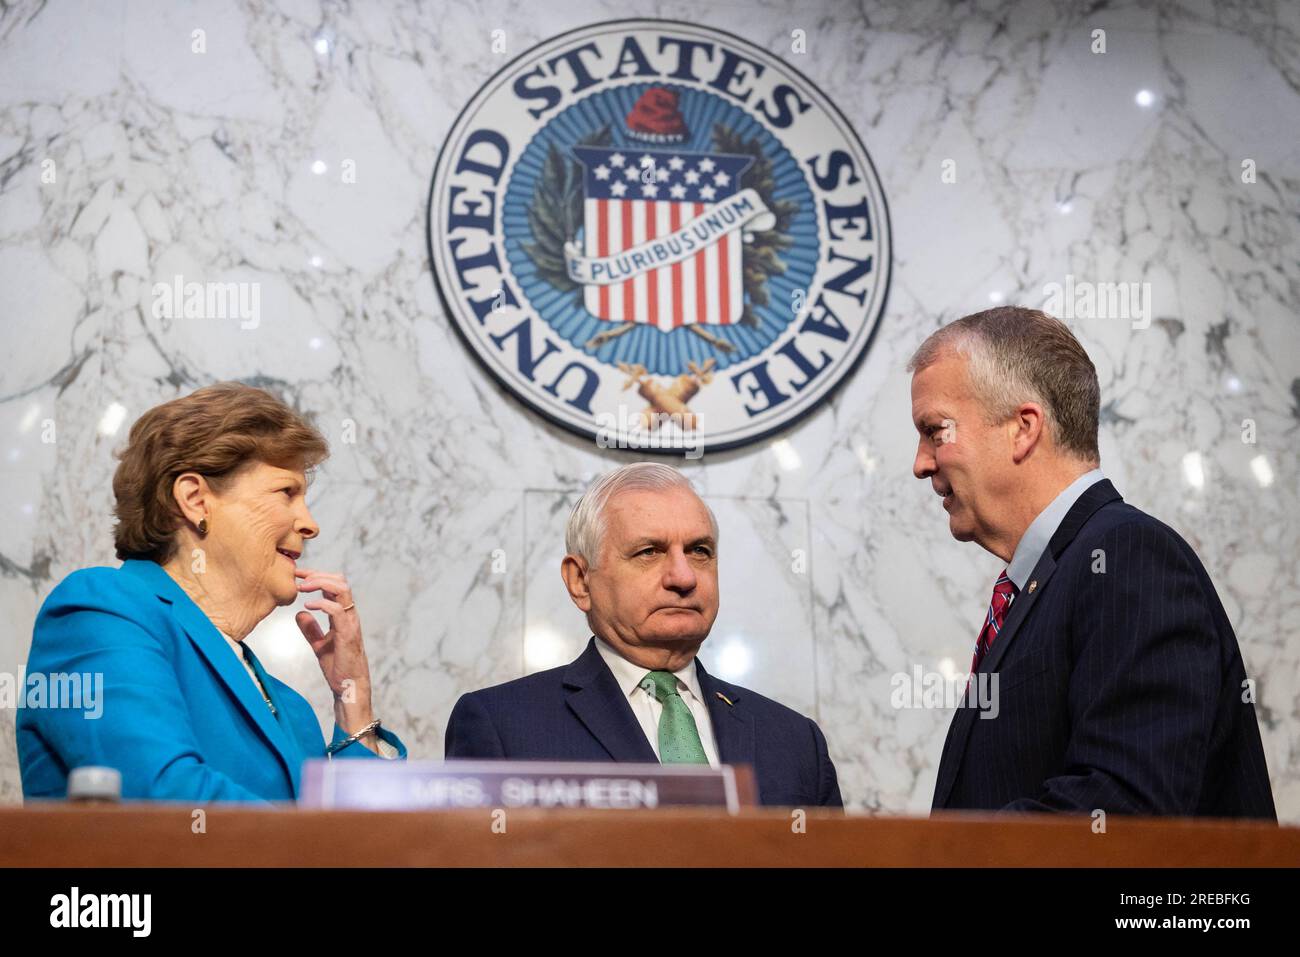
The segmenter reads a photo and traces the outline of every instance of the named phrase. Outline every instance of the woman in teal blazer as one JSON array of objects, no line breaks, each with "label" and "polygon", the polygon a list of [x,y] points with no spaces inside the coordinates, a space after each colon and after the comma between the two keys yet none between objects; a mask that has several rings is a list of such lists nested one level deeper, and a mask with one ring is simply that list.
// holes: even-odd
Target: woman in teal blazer
[{"label": "woman in teal blazer", "polygon": [[[53,590],[38,614],[26,674],[50,687],[80,688],[81,702],[28,694],[15,722],[24,795],[29,798],[64,797],[70,770],[85,765],[111,766],[121,772],[123,799],[207,801],[287,801],[297,797],[302,763],[309,758],[402,758],[406,748],[373,717],[369,671],[355,601],[343,575],[296,567],[306,540],[319,534],[305,503],[306,474],[329,453],[323,436],[278,399],[258,389],[226,382],[151,409],[134,425],[114,478],[118,568],[87,568],[72,573]],[[268,674],[243,640],[274,608],[316,592],[296,618],[334,695],[334,739],[327,745],[307,699]],[[323,632],[310,611],[325,612],[331,627]]]}]

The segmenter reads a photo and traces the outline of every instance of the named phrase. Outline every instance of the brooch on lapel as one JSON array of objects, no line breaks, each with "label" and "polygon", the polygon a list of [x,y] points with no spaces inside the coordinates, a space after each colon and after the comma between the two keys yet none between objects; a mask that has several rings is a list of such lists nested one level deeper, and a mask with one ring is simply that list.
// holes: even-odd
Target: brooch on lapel
[{"label": "brooch on lapel", "polygon": [[723,694],[720,692],[716,692],[716,696],[720,699],[724,701],[728,706],[734,707],[734,703]]}]

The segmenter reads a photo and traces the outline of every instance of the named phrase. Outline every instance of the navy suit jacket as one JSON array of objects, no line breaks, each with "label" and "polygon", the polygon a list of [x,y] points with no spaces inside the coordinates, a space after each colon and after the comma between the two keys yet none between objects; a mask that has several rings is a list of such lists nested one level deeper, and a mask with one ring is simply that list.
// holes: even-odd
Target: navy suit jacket
[{"label": "navy suit jacket", "polygon": [[1253,702],[1236,638],[1207,573],[1187,543],[1169,527],[1124,502],[1109,480],[1089,487],[1068,512],[1010,611],[978,671],[999,674],[997,717],[981,720],[979,707],[958,707],[943,747],[933,809],[1000,809],[1012,811],[1061,811],[1277,819]]},{"label": "navy suit jacket", "polygon": [[[628,701],[596,647],[594,636],[581,656],[568,665],[463,695],[452,710],[446,733],[446,758],[600,761],[659,763]],[[697,657],[697,676],[708,708],[721,763],[753,767],[760,804],[793,807],[843,804],[823,733],[813,721],[772,700],[709,675]]]}]

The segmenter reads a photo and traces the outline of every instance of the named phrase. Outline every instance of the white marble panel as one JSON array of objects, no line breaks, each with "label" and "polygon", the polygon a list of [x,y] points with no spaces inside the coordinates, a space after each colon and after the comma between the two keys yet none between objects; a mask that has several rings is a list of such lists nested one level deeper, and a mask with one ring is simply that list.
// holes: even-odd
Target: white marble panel
[{"label": "white marble panel", "polygon": [[[1192,543],[1212,575],[1258,685],[1261,726],[1281,817],[1300,823],[1300,460],[1300,229],[1300,25],[1293,2],[1086,5],[1009,0],[978,5],[820,0],[377,3],[15,2],[0,11],[0,563],[0,671],[24,661],[36,608],[58,580],[81,565],[112,563],[112,453],[145,408],[225,377],[271,386],[318,421],[335,446],[310,496],[324,530],[310,557],[353,578],[368,637],[380,711],[420,756],[439,757],[447,712],[460,693],[528,671],[528,636],[544,625],[562,638],[566,661],[586,637],[556,572],[566,502],[597,473],[624,460],[545,424],[489,381],[442,316],[426,258],[423,214],[434,158],[458,110],[500,66],[534,42],[600,19],[652,14],[725,28],[788,58],[840,106],[873,154],[892,213],[895,265],[888,307],[868,357],[826,406],[786,433],[747,449],[707,456],[689,471],[723,522],[723,605],[704,660],[719,672],[732,639],[749,652],[749,670],[734,680],[815,716],[826,731],[848,802],[857,809],[926,811],[949,713],[891,707],[890,678],[900,672],[964,667],[998,561],[950,538],[938,500],[914,478],[906,358],[930,330],[995,302],[1043,303],[1049,282],[1149,282],[1149,326],[1122,319],[1072,319],[1101,376],[1103,467],[1129,501],[1168,522]],[[175,279],[257,283],[261,321],[155,317],[154,286]],[[286,610],[249,638],[276,671],[302,689],[328,721],[328,693]],[[10,711],[0,710],[0,802],[20,799]],[[788,571],[796,548],[808,549],[807,574]],[[808,54],[791,53],[792,30],[807,31]],[[506,55],[491,52],[492,30],[505,30]],[[1095,29],[1106,30],[1106,53],[1091,51]],[[1242,182],[1243,161],[1254,160],[1257,181]],[[955,160],[956,182],[943,182],[943,161]]]}]

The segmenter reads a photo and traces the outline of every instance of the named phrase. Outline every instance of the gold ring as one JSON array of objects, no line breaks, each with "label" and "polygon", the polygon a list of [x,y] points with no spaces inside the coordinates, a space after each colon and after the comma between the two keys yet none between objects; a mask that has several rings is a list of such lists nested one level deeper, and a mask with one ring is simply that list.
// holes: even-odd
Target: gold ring
[{"label": "gold ring", "polygon": [[353,609],[355,606],[355,601],[347,606],[341,609],[343,611],[347,611]]}]

